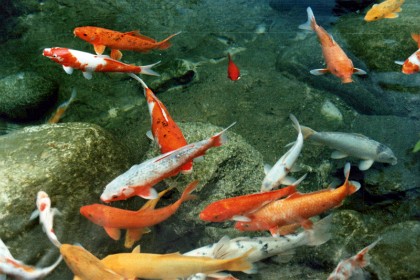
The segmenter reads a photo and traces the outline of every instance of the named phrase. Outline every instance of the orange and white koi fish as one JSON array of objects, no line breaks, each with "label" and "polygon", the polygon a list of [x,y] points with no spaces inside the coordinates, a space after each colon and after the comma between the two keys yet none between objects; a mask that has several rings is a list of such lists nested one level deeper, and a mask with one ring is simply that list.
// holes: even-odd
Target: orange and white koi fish
[{"label": "orange and white koi fish", "polygon": [[140,164],[132,166],[129,170],[117,177],[108,184],[99,198],[104,202],[108,202],[127,199],[136,195],[148,199],[152,199],[157,197],[157,193],[153,186],[159,182],[169,177],[177,175],[185,164],[193,159],[204,155],[209,148],[220,146],[227,141],[225,135],[226,131],[236,123],[234,123],[222,131],[207,139],[197,142],[188,145],[148,160]]},{"label": "orange and white koi fish", "polygon": [[356,279],[363,279],[363,272],[362,268],[369,265],[369,256],[366,254],[382,239],[380,238],[368,246],[363,249],[354,256],[345,260],[342,260],[335,269],[330,275],[327,280],[344,280],[356,278],[356,276],[361,276]]},{"label": "orange and white koi fish", "polygon": [[386,0],[378,4],[374,4],[370,10],[367,13],[364,18],[364,20],[368,22],[375,21],[381,19],[386,18],[390,19],[399,17],[397,13],[402,11],[401,5],[404,3],[404,0]]},{"label": "orange and white koi fish", "polygon": [[236,64],[233,61],[231,57],[230,53],[228,53],[228,78],[234,81],[240,79],[240,71]]},{"label": "orange and white koi fish", "polygon": [[111,58],[118,60],[122,58],[122,53],[118,50],[129,50],[137,52],[147,52],[154,49],[164,50],[171,46],[170,39],[181,32],[178,32],[159,42],[151,38],[142,35],[137,31],[126,32],[124,33],[103,28],[91,26],[86,26],[82,27],[78,27],[74,29],[74,35],[87,42],[93,45],[96,54],[102,54],[107,46],[111,49]]},{"label": "orange and white koi fish", "polygon": [[73,88],[72,93],[69,99],[61,104],[57,109],[53,116],[48,120],[48,123],[52,124],[53,123],[58,123],[70,105],[74,100],[75,99],[77,94],[76,89]]},{"label": "orange and white koi fish", "polygon": [[301,224],[305,229],[312,228],[312,223],[309,218],[320,214],[330,209],[340,206],[345,198],[357,191],[360,187],[359,183],[348,180],[350,171],[350,165],[348,162],[343,170],[346,178],[344,184],[336,189],[330,189],[322,190],[310,193],[295,193],[284,199],[278,200],[270,203],[249,215],[251,222],[236,222],[235,228],[242,231],[258,231],[269,230],[275,236],[280,232],[285,233],[280,227],[291,225],[293,230],[296,229],[296,224]]},{"label": "orange and white koi fish", "polygon": [[120,238],[120,229],[136,230],[138,229],[152,226],[162,222],[167,219],[175,213],[183,202],[194,198],[196,197],[189,194],[196,188],[198,181],[194,181],[187,186],[179,200],[172,204],[163,208],[155,209],[145,208],[147,209],[141,209],[137,211],[133,211],[116,208],[101,204],[95,204],[83,206],[80,209],[80,213],[89,220],[97,225],[102,226],[112,239],[117,240]]},{"label": "orange and white koi fish", "polygon": [[97,258],[92,254],[80,246],[78,246],[67,244],[63,244],[60,248],[60,252],[69,268],[73,273],[75,275],[74,280],[123,280],[128,279],[124,277],[119,275],[110,269],[105,265]]},{"label": "orange and white koi fish", "polygon": [[[151,131],[152,135],[151,137],[158,145],[162,154],[175,150],[188,144],[181,130],[174,120],[171,117],[168,111],[164,105],[144,82],[141,78],[131,73],[130,76],[139,82],[143,87],[151,119]],[[188,174],[192,172],[194,162],[190,161],[181,168],[181,173]]]},{"label": "orange and white koi fish", "polygon": [[15,259],[11,254],[9,250],[2,240],[0,238],[0,279],[6,279],[5,275],[11,276],[17,279],[27,280],[34,279],[43,278],[54,270],[58,266],[62,259],[61,254],[56,262],[49,266],[44,268],[40,268],[32,266],[27,265],[20,261]]},{"label": "orange and white koi fish", "polygon": [[227,259],[216,259],[208,257],[199,257],[185,256],[178,253],[164,254],[159,254],[139,253],[139,246],[131,253],[122,253],[109,255],[101,261],[106,267],[127,278],[163,279],[176,279],[190,276],[199,273],[210,274],[225,270],[232,271],[241,271],[247,273],[252,273],[252,265],[247,259],[252,250],[249,251],[239,257]]},{"label": "orange and white koi fish", "polygon": [[258,209],[271,202],[290,195],[296,191],[296,186],[307,176],[305,175],[292,185],[285,187],[281,189],[267,192],[263,192],[233,197],[216,201],[208,205],[199,215],[200,219],[204,221],[215,222],[222,222],[227,220],[242,221],[251,221],[246,215]]},{"label": "orange and white koi fish", "polygon": [[367,73],[365,71],[354,67],[352,62],[338,44],[334,40],[331,35],[327,33],[325,29],[320,26],[316,23],[314,15],[311,8],[309,6],[307,9],[308,16],[308,20],[306,23],[299,26],[300,29],[312,30],[315,31],[320,41],[324,58],[327,66],[325,69],[315,69],[310,71],[311,74],[316,75],[321,75],[329,72],[341,79],[343,83],[348,83],[352,82],[352,74],[363,75]]},{"label": "orange and white koi fish", "polygon": [[51,201],[47,193],[43,191],[39,191],[37,194],[37,198],[36,202],[37,208],[31,215],[30,220],[34,219],[39,216],[39,221],[42,226],[44,231],[49,239],[56,247],[60,247],[61,245],[54,231],[53,227],[53,223],[54,215],[60,214],[59,210],[55,208],[51,208]]},{"label": "orange and white koi fish", "polygon": [[290,118],[292,121],[295,128],[298,132],[298,136],[297,139],[291,148],[277,161],[275,165],[271,169],[267,164],[265,167],[266,175],[262,182],[261,191],[262,192],[268,191],[282,184],[292,184],[294,180],[286,175],[291,171],[302,149],[304,140],[300,125],[296,118],[293,114],[290,114]]},{"label": "orange and white koi fish", "polygon": [[92,79],[92,72],[110,72],[131,73],[151,75],[159,76],[160,75],[151,69],[154,66],[159,63],[143,66],[138,66],[124,63],[104,55],[94,55],[89,53],[71,49],[58,47],[48,48],[43,50],[43,55],[62,65],[64,70],[68,74],[72,74],[74,69],[82,70],[83,76],[87,79]]},{"label": "orange and white koi fish", "polygon": [[418,50],[412,54],[409,58],[404,61],[395,61],[396,64],[402,65],[402,72],[405,74],[413,74],[419,72],[420,68],[420,34],[411,34],[411,37],[417,42],[418,46]]}]

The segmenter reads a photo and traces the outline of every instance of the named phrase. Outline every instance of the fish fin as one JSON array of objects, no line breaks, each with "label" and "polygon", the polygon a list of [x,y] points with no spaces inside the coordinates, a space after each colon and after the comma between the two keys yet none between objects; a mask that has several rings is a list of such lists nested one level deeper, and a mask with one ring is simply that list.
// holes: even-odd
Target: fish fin
[{"label": "fish fin", "polygon": [[35,218],[39,217],[40,212],[38,211],[40,210],[35,209],[37,210],[34,210],[31,214],[30,218],[28,219],[30,220],[37,219]]},{"label": "fish fin", "polygon": [[125,242],[124,244],[125,248],[131,248],[134,244],[135,242],[139,241],[144,233],[148,233],[146,231],[150,232],[150,229],[146,228],[140,228],[136,229],[127,229],[125,238]]},{"label": "fish fin", "polygon": [[267,175],[271,169],[272,167],[272,166],[268,164],[264,164],[264,171],[265,175]]},{"label": "fish fin", "polygon": [[363,171],[367,170],[371,167],[374,162],[374,160],[362,160],[361,162],[360,160],[359,166],[358,166],[361,171]]},{"label": "fish fin", "polygon": [[[238,280],[240,279],[236,278],[230,274],[229,274],[225,272],[218,272],[214,273],[211,273],[207,275],[204,274],[204,278],[194,278],[190,280],[193,280],[204,279],[202,280],[208,279],[208,277],[217,279],[226,280]],[[189,280],[191,279],[187,279]]]},{"label": "fish fin", "polygon": [[347,157],[348,155],[340,151],[333,151],[331,154],[331,158],[336,159],[341,159]]},{"label": "fish fin", "polygon": [[248,274],[256,273],[256,269],[248,260],[248,256],[256,249],[252,248],[246,252],[242,255],[238,257],[233,258],[226,260],[227,262],[225,268],[226,270],[235,271],[241,271]]},{"label": "fish fin", "polygon": [[316,131],[306,126],[302,126],[301,124],[301,128],[304,139],[306,139],[313,135],[313,134],[317,133]]},{"label": "fish fin", "polygon": [[390,13],[386,15],[383,17],[389,19],[395,18],[398,18],[398,14],[396,13]]},{"label": "fish fin", "polygon": [[250,222],[251,220],[250,218],[242,215],[234,215],[231,219],[231,220],[241,222]]},{"label": "fish fin", "polygon": [[104,45],[94,45],[96,44],[93,45],[95,53],[98,55],[102,55],[104,53],[106,46]]},{"label": "fish fin", "polygon": [[139,30],[135,30],[133,31],[125,32],[124,35],[127,35],[136,37],[151,43],[157,43],[157,41],[151,38],[141,34]]},{"label": "fish fin", "polygon": [[182,166],[181,169],[180,173],[185,175],[190,174],[192,173],[193,169],[193,161],[191,161],[187,163]]},{"label": "fish fin", "polygon": [[136,196],[137,195],[145,199],[154,199],[158,198],[158,194],[156,190],[153,188],[147,188],[149,189],[144,189],[138,192],[136,192]]},{"label": "fish fin", "polygon": [[228,259],[232,257],[232,254],[234,254],[237,252],[235,251],[232,252],[229,248],[230,239],[229,237],[225,235],[216,243],[210,255],[212,258],[219,259]]},{"label": "fish fin", "polygon": [[185,188],[185,189],[182,194],[181,198],[180,199],[181,201],[185,201],[193,199],[197,198],[195,197],[197,196],[189,194],[194,191],[196,188],[199,182],[200,181],[196,180],[192,182]]},{"label": "fish fin", "polygon": [[330,233],[331,225],[331,224],[333,216],[331,214],[326,217],[320,220],[313,224],[313,228],[307,231],[309,236],[308,237],[308,246],[317,246],[323,244],[328,241],[331,237],[331,231]]},{"label": "fish fin", "polygon": [[153,141],[155,141],[154,137],[151,131],[152,130],[148,130],[146,133],[147,138],[148,138]]},{"label": "fish fin", "polygon": [[272,258],[273,261],[277,261],[279,263],[286,263],[290,262],[292,258],[293,258],[295,254],[295,250],[293,249],[289,249],[291,250],[284,251],[277,255],[273,257]]},{"label": "fish fin", "polygon": [[312,69],[314,70],[310,70],[310,74],[318,76],[321,75],[328,73],[330,71],[327,69]]},{"label": "fish fin", "polygon": [[205,157],[204,156],[201,156],[194,158],[193,162],[197,163],[202,162],[204,161]]},{"label": "fish fin", "polygon": [[161,50],[163,50],[169,48],[171,45],[172,44],[168,41],[172,38],[177,35],[181,33],[181,31],[178,32],[169,36],[165,39],[159,42],[158,43],[157,48]]},{"label": "fish fin", "polygon": [[297,172],[302,171],[302,167],[297,165],[298,164],[295,164],[291,167],[290,172]]},{"label": "fish fin", "polygon": [[146,95],[147,90],[150,90],[144,81],[138,76],[133,73],[127,73],[127,75],[128,75],[140,83],[144,89],[144,93],[146,97]]},{"label": "fish fin", "polygon": [[313,29],[311,25],[312,21],[312,18],[315,22],[315,18],[312,10],[309,6],[307,9],[307,15],[308,17],[307,22],[298,26],[299,30],[300,29],[306,30],[313,31]]},{"label": "fish fin", "polygon": [[313,229],[313,222],[311,220],[307,219],[302,221],[301,220],[300,224],[304,229],[308,230]]},{"label": "fish fin", "polygon": [[359,182],[355,181],[349,181],[350,185],[350,193],[348,194],[351,194],[357,191],[361,188],[361,184]]},{"label": "fish fin", "polygon": [[294,177],[286,176],[285,178],[281,180],[281,184],[286,185],[292,185],[297,181]]},{"label": "fish fin", "polygon": [[63,65],[63,68],[66,73],[70,75],[71,74],[72,74],[74,69],[72,67],[66,66]]},{"label": "fish fin", "polygon": [[89,80],[92,79],[92,72],[84,71],[86,72],[82,72],[84,77]]},{"label": "fish fin", "polygon": [[141,253],[141,247],[142,246],[138,245],[132,250],[133,251],[131,252],[136,254],[137,253]]},{"label": "fish fin", "polygon": [[113,239],[115,240],[119,240],[120,239],[121,231],[119,228],[114,228],[104,227],[104,229],[109,236]]},{"label": "fish fin", "polygon": [[117,49],[111,49],[110,57],[113,59],[117,60],[121,60],[122,56],[123,56],[121,51],[120,51]]},{"label": "fish fin", "polygon": [[234,122],[226,128],[224,129],[220,132],[211,137],[214,141],[214,142],[213,146],[216,147],[220,146],[226,143],[227,142],[227,138],[225,134],[226,131],[230,128],[236,124],[236,122]]},{"label": "fish fin", "polygon": [[142,66],[140,66],[141,71],[140,72],[140,73],[145,75],[160,76],[160,74],[152,70],[152,66],[153,67],[161,62],[162,61],[159,61],[153,64]]},{"label": "fish fin", "polygon": [[307,173],[305,174],[297,180],[296,180],[291,184],[289,185],[293,186],[297,186],[306,178],[307,174]]},{"label": "fish fin", "polygon": [[[78,276],[75,275],[73,279],[74,280],[84,280]],[[0,279],[1,279],[1,278],[0,277]]]},{"label": "fish fin", "polygon": [[397,12],[401,12],[403,10],[401,9],[403,8],[399,7],[394,11]]},{"label": "fish fin", "polygon": [[404,61],[395,61],[393,62],[399,65],[403,65],[404,63]]},{"label": "fish fin", "polygon": [[168,187],[168,188],[158,193],[158,197],[154,199],[149,200],[137,211],[141,211],[149,209],[154,209],[160,198],[164,195],[169,191],[173,189],[175,187]]},{"label": "fish fin", "polygon": [[360,75],[366,75],[367,73],[367,72],[361,69],[357,68],[353,68],[353,74]]}]

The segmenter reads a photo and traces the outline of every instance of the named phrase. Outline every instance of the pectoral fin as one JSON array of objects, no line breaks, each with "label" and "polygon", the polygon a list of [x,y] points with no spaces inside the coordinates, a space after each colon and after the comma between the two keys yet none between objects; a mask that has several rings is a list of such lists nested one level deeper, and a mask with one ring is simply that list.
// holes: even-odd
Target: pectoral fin
[{"label": "pectoral fin", "polygon": [[360,167],[358,168],[362,171],[368,170],[371,167],[374,162],[374,160],[364,160],[360,162],[358,167]]},{"label": "pectoral fin", "polygon": [[116,49],[112,49],[110,55],[110,57],[116,60],[121,60],[121,59],[123,55],[122,55],[121,51],[120,51]]},{"label": "pectoral fin", "polygon": [[395,61],[393,62],[399,65],[403,65],[404,63],[404,61]]},{"label": "pectoral fin", "polygon": [[68,74],[72,74],[74,69],[72,67],[64,66],[63,67],[64,71]]},{"label": "pectoral fin", "polygon": [[92,79],[92,74],[93,73],[89,72],[85,71],[87,72],[82,72],[84,77],[89,80]]},{"label": "pectoral fin", "polygon": [[348,155],[340,151],[334,151],[333,153],[332,151],[331,158],[336,159],[341,159],[347,157]]},{"label": "pectoral fin", "polygon": [[251,220],[251,219],[245,216],[239,215],[234,215],[232,218],[233,221],[244,222],[250,222]]},{"label": "pectoral fin", "polygon": [[313,75],[322,75],[327,73],[330,71],[327,69],[314,69],[309,72]]},{"label": "pectoral fin", "polygon": [[104,51],[106,46],[104,45],[94,45],[94,50],[96,54],[101,55],[102,55]]},{"label": "pectoral fin", "polygon": [[151,231],[149,228],[139,228],[137,229],[127,229],[126,234],[124,246],[127,248],[131,248],[135,242],[139,241],[143,235],[143,234],[148,233]]},{"label": "pectoral fin", "polygon": [[361,69],[357,68],[353,68],[353,74],[360,75],[366,75],[367,73],[367,72]]},{"label": "pectoral fin", "polygon": [[398,14],[396,13],[392,13],[385,15],[384,18],[392,19],[393,18],[398,18]]},{"label": "pectoral fin", "polygon": [[281,179],[281,184],[288,185],[293,185],[296,181],[297,180],[293,177],[287,176],[282,180]]},{"label": "pectoral fin", "polygon": [[113,239],[115,240],[119,240],[120,239],[121,231],[120,229],[116,228],[112,228],[104,227],[104,229],[109,236]]}]

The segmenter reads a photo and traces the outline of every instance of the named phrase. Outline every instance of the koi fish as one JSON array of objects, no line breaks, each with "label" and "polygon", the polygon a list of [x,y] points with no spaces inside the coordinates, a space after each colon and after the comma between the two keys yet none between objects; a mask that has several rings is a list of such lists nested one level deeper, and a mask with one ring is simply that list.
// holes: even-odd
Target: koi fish
[{"label": "koi fish", "polygon": [[178,253],[164,254],[159,254],[139,253],[139,246],[131,253],[122,253],[109,255],[102,260],[102,263],[113,271],[127,278],[165,279],[173,279],[187,277],[198,273],[211,274],[216,272],[225,270],[232,271],[252,272],[252,264],[246,260],[251,252],[249,251],[239,257],[227,259],[216,259],[208,257],[197,257],[185,256]]},{"label": "koi fish", "polygon": [[110,269],[91,253],[80,246],[77,246],[68,244],[64,244],[60,246],[60,252],[69,268],[73,273],[76,277],[73,279],[84,280],[123,280],[128,279],[124,277],[119,275]]},{"label": "koi fish", "polygon": [[[181,130],[174,120],[171,117],[168,111],[164,105],[144,82],[140,77],[130,73],[130,76],[140,82],[144,89],[144,94],[146,98],[151,119],[151,136],[149,135],[158,145],[162,154],[175,150],[188,144]],[[194,162],[190,161],[181,168],[181,173],[188,174],[192,172]]]},{"label": "koi fish", "polygon": [[278,200],[270,203],[249,215],[251,222],[237,222],[234,227],[241,231],[256,231],[269,230],[273,236],[277,236],[282,226],[293,225],[292,230],[296,229],[295,224],[299,224],[306,229],[312,228],[312,223],[309,218],[320,214],[330,209],[340,206],[345,198],[357,191],[360,187],[359,182],[348,181],[350,170],[350,165],[348,162],[343,170],[346,178],[344,184],[336,189],[329,189],[308,193],[301,193],[297,192],[284,199]]},{"label": "koi fish", "polygon": [[293,234],[277,237],[238,237],[230,240],[226,235],[219,242],[209,245],[184,253],[185,256],[210,257],[220,259],[236,257],[245,253],[252,249],[252,251],[248,256],[248,260],[251,264],[273,256],[278,256],[285,260],[289,260],[287,257],[293,254],[295,248],[303,246],[317,246],[325,243],[331,238],[330,227],[331,227],[332,215],[330,215],[315,223],[312,229],[305,230],[297,234]]},{"label": "koi fish", "polygon": [[74,29],[74,35],[87,42],[93,45],[96,53],[100,55],[103,53],[106,47],[111,48],[111,58],[118,60],[122,58],[122,53],[118,50],[129,50],[137,52],[142,52],[144,53],[156,49],[163,50],[169,48],[172,44],[168,41],[175,36],[181,33],[181,32],[176,33],[159,42],[151,38],[145,36],[136,31],[126,32],[124,33],[103,28],[91,26],[85,26],[83,27],[78,27]]},{"label": "koi fish", "polygon": [[335,150],[331,155],[332,158],[339,159],[349,156],[353,156],[362,159],[359,164],[358,167],[361,171],[368,170],[375,161],[385,163],[389,163],[393,165],[397,164],[397,159],[390,148],[361,134],[336,132],[317,132],[308,127],[302,126],[302,131],[305,139],[309,138],[309,139],[327,146]]},{"label": "koi fish", "polygon": [[230,53],[228,53],[228,78],[234,81],[240,79],[240,71],[236,64],[233,61],[231,57]]},{"label": "koi fish", "polygon": [[296,192],[296,186],[307,176],[305,175],[297,181],[294,184],[281,189],[268,192],[250,194],[228,198],[217,201],[210,204],[199,214],[200,220],[211,222],[222,222],[227,220],[242,221],[251,221],[246,215],[258,209],[271,202]]},{"label": "koi fish", "polygon": [[47,193],[43,191],[39,191],[37,194],[37,201],[36,199],[37,210],[33,211],[30,217],[30,220],[34,219],[39,216],[39,221],[42,226],[44,231],[49,239],[56,247],[60,247],[61,245],[54,231],[53,227],[53,223],[54,215],[61,214],[59,210],[55,208],[51,208],[51,201]]},{"label": "koi fish", "polygon": [[89,53],[71,49],[58,47],[53,48],[47,48],[43,50],[43,56],[47,57],[63,66],[64,71],[68,74],[72,74],[74,69],[82,70],[83,76],[87,79],[92,79],[92,72],[112,72],[133,73],[159,76],[160,75],[151,69],[154,66],[160,62],[144,66],[139,66],[123,63],[117,60],[115,60],[105,55],[94,55]]},{"label": "koi fish", "polygon": [[77,94],[76,89],[73,88],[72,93],[70,98],[59,106],[54,114],[48,121],[48,123],[52,124],[53,123],[58,123],[68,108],[71,103],[73,102],[76,97]]},{"label": "koi fish", "polygon": [[299,156],[303,146],[303,137],[299,123],[294,115],[290,114],[290,118],[292,121],[295,128],[298,132],[298,136],[297,139],[293,145],[276,163],[272,168],[266,165],[265,167],[266,175],[262,182],[261,191],[262,192],[268,191],[282,184],[293,184],[293,179],[287,176]]},{"label": "koi fish", "polygon": [[341,79],[343,83],[348,83],[353,82],[352,78],[352,74],[363,75],[367,74],[365,71],[354,67],[352,62],[345,53],[342,49],[334,40],[331,35],[327,33],[325,29],[320,26],[316,23],[314,15],[311,8],[309,7],[307,8],[308,20],[306,23],[299,26],[300,29],[312,30],[315,31],[321,44],[323,54],[327,67],[328,68],[322,69],[315,69],[310,71],[311,74],[316,75],[321,75],[329,72]]},{"label": "koi fish", "polygon": [[61,254],[59,257],[52,265],[44,268],[40,268],[32,266],[27,265],[20,261],[15,259],[11,254],[4,242],[0,238],[0,279],[6,279],[5,275],[11,276],[17,279],[21,279],[25,280],[42,278],[50,273],[58,266],[62,259]]},{"label": "koi fish", "polygon": [[188,145],[148,160],[140,164],[132,166],[129,170],[117,177],[108,184],[99,198],[104,202],[108,202],[120,200],[124,200],[136,195],[148,199],[152,199],[157,197],[157,193],[153,186],[164,179],[173,176],[177,175],[185,164],[193,159],[204,155],[209,148],[221,146],[227,141],[225,134],[226,131],[236,123],[234,123],[222,131],[207,139],[197,142]]},{"label": "koi fish", "polygon": [[125,210],[101,204],[95,204],[83,206],[80,209],[80,213],[90,221],[104,228],[107,233],[112,239],[117,240],[120,238],[120,229],[134,230],[152,226],[162,222],[167,219],[175,213],[183,202],[194,198],[196,197],[189,194],[196,188],[198,181],[194,181],[187,186],[180,199],[175,202],[175,203],[165,207],[157,209],[152,209],[148,208],[135,211]]},{"label": "koi fish", "polygon": [[[361,276],[363,272],[362,268],[369,265],[369,256],[366,254],[382,239],[380,238],[368,246],[363,249],[354,256],[345,260],[342,260],[335,269],[330,275],[327,280],[345,280],[351,277]],[[363,277],[356,279],[364,279]]]},{"label": "koi fish", "polygon": [[374,4],[370,10],[367,13],[364,18],[364,20],[368,22],[375,21],[381,19],[386,18],[390,19],[399,17],[397,13],[402,11],[401,5],[404,3],[404,0],[386,0],[378,4]]},{"label": "koi fish", "polygon": [[396,64],[402,65],[402,72],[405,74],[413,74],[419,72],[420,66],[420,34],[411,34],[411,37],[417,42],[418,46],[418,50],[412,54],[409,58],[404,61],[395,61]]}]

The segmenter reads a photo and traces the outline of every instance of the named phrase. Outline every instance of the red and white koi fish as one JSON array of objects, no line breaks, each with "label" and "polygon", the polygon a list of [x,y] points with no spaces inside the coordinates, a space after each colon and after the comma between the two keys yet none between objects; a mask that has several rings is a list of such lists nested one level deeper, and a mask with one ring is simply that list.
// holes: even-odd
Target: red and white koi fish
[{"label": "red and white koi fish", "polygon": [[327,31],[316,23],[314,15],[311,8],[309,7],[307,8],[308,20],[306,23],[299,26],[300,29],[312,30],[315,31],[320,41],[324,58],[327,66],[325,69],[315,69],[310,71],[311,74],[316,75],[321,75],[329,72],[341,79],[343,83],[349,83],[353,81],[351,77],[353,73],[354,74],[361,75],[367,74],[365,71],[354,67],[352,62],[338,44],[334,40],[331,35],[327,33]]},{"label": "red and white koi fish", "polygon": [[74,100],[75,99],[77,94],[76,89],[73,88],[72,93],[69,99],[69,100],[66,101],[59,106],[54,114],[48,121],[48,123],[52,124],[53,123],[58,123],[70,105]]},{"label": "red and white koi fish", "polygon": [[293,145],[276,163],[272,168],[265,166],[266,174],[265,178],[263,180],[261,188],[261,192],[265,192],[270,190],[282,184],[293,184],[294,179],[286,176],[290,171],[295,163],[302,149],[303,145],[303,135],[299,123],[294,115],[290,114],[290,118],[292,121],[295,128],[298,132],[298,136],[297,139]]},{"label": "red and white koi fish", "polygon": [[58,47],[48,48],[43,50],[43,55],[62,65],[64,70],[68,74],[72,74],[74,69],[82,70],[83,76],[87,79],[92,79],[92,72],[113,72],[142,74],[159,76],[160,75],[151,69],[154,66],[160,62],[144,66],[139,66],[123,63],[117,60],[115,60],[105,55],[96,55],[89,53],[71,49]]},{"label": "red and white koi fish", "polygon": [[108,202],[127,199],[136,195],[148,199],[152,199],[157,197],[157,193],[153,186],[166,178],[177,175],[185,164],[196,158],[204,155],[209,148],[221,146],[226,141],[225,132],[236,123],[234,123],[222,131],[207,139],[197,142],[188,145],[148,160],[140,164],[132,166],[129,170],[117,177],[108,184],[100,197],[103,202]]},{"label": "red and white koi fish", "polygon": [[278,200],[270,203],[247,216],[252,220],[249,222],[236,222],[235,228],[242,231],[255,231],[270,230],[273,236],[277,236],[280,232],[284,234],[283,226],[287,226],[290,232],[294,231],[298,225],[302,225],[306,229],[312,228],[312,223],[309,218],[320,214],[332,208],[340,206],[345,198],[357,191],[360,187],[360,183],[348,181],[350,170],[350,165],[348,162],[344,169],[346,179],[343,185],[335,189],[330,189],[322,190],[310,193],[301,193],[297,192],[284,199]]},{"label": "red and white koi fish", "polygon": [[228,78],[234,81],[240,79],[240,71],[236,64],[233,61],[230,54],[228,52]]},{"label": "red and white koi fish", "polygon": [[15,259],[11,254],[4,242],[0,238],[0,279],[5,279],[7,278],[2,276],[6,275],[11,276],[17,279],[30,280],[34,279],[43,278],[51,272],[58,266],[62,259],[61,254],[55,263],[50,266],[43,268],[39,268],[32,266],[27,265],[20,261]]},{"label": "red and white koi fish", "polygon": [[409,58],[404,61],[395,61],[396,64],[402,65],[402,72],[405,74],[413,74],[419,72],[420,68],[420,34],[411,34],[412,39],[417,42],[418,46],[418,50],[412,54]]},{"label": "red and white koi fish", "polygon": [[342,260],[335,269],[330,275],[327,280],[346,280],[352,277],[361,276],[361,278],[356,279],[364,279],[362,276],[363,272],[362,268],[369,265],[369,256],[366,254],[382,239],[380,238],[368,246],[363,249],[354,256],[345,260]]},{"label": "red and white koi fish", "polygon": [[51,208],[51,201],[47,193],[43,191],[39,191],[37,195],[36,206],[37,204],[37,209],[31,214],[30,220],[34,219],[39,216],[39,221],[42,226],[44,231],[49,239],[56,247],[60,247],[61,245],[54,231],[53,227],[53,223],[54,215],[60,214],[59,210],[55,208]]},{"label": "red and white koi fish", "polygon": [[[131,73],[129,75],[140,83],[143,87],[151,119],[151,131],[152,135],[151,137],[158,145],[162,154],[175,150],[188,144],[181,130],[174,120],[171,117],[168,111],[164,105],[144,82],[141,78]],[[192,172],[194,162],[190,161],[181,168],[181,173],[188,174]]]}]

